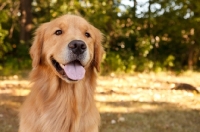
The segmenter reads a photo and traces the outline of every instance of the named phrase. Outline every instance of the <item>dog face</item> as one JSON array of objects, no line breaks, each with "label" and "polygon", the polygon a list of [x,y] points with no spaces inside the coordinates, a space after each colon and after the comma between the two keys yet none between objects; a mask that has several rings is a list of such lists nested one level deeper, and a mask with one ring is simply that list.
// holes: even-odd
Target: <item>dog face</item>
[{"label": "dog face", "polygon": [[62,79],[68,82],[72,82],[80,80],[84,77],[86,71],[87,73],[90,66],[95,67],[98,72],[100,69],[100,64],[102,57],[103,53],[103,49],[101,45],[102,37],[101,32],[90,24],[84,19],[78,16],[70,15],[64,15],[50,22],[42,24],[37,30],[35,38],[32,46],[30,50],[30,53],[33,60],[32,64],[33,68],[37,68],[39,66],[47,66],[51,68],[57,76],[58,76]]}]

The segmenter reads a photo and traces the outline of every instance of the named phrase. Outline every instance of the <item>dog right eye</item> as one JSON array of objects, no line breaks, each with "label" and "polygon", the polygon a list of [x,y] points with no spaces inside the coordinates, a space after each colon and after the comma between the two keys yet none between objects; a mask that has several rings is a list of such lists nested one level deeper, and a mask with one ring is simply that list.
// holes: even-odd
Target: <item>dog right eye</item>
[{"label": "dog right eye", "polygon": [[61,35],[62,34],[62,30],[56,30],[54,34],[57,35]]}]

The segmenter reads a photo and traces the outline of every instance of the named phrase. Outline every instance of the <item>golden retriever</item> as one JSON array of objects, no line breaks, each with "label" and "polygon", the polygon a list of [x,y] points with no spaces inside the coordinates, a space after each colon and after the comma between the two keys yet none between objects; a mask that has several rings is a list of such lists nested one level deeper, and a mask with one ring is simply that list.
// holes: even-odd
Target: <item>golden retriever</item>
[{"label": "golden retriever", "polygon": [[90,24],[82,17],[73,15],[64,15],[51,21],[43,24],[36,30],[34,41],[30,50],[30,54],[32,59],[32,70],[30,76],[32,83],[32,87],[30,95],[27,98],[22,106],[20,113],[20,122],[19,131],[22,132],[98,132],[98,128],[100,121],[100,115],[95,105],[94,92],[96,85],[96,81],[97,73],[100,69],[100,64],[104,50],[101,44],[102,40],[102,36],[101,32]]}]

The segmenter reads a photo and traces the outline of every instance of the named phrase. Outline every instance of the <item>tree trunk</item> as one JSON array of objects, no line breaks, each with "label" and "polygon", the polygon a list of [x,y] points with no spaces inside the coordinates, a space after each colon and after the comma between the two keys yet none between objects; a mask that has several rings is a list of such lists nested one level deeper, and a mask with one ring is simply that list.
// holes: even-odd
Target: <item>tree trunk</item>
[{"label": "tree trunk", "polygon": [[21,17],[20,26],[21,24],[20,31],[20,41],[27,43],[26,42],[31,39],[31,35],[32,23],[32,19],[31,6],[32,0],[20,0],[20,7]]},{"label": "tree trunk", "polygon": [[151,0],[149,0],[148,13],[148,35],[150,38],[151,34],[151,4],[152,4]]},{"label": "tree trunk", "polygon": [[136,13],[137,7],[136,9],[137,3],[137,1],[135,0],[133,0],[134,5],[133,8],[133,18],[135,22],[136,17]]}]

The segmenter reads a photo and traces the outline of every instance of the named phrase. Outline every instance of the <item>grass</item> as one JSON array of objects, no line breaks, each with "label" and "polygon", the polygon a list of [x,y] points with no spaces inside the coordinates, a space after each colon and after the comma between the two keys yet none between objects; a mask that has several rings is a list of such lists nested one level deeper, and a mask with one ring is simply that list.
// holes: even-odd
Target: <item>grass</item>
[{"label": "grass", "polygon": [[[171,90],[171,88],[175,86],[176,83],[187,83],[193,85],[200,91],[200,73],[188,72],[177,76],[177,75],[166,73],[161,73],[157,74],[153,73],[146,74],[144,73],[140,73],[133,75],[127,75],[119,76],[115,75],[99,77],[98,86],[96,90],[96,97],[97,106],[101,114],[101,123],[100,132],[171,132],[199,132],[200,128],[199,121],[200,123],[200,95],[194,92]],[[8,78],[0,80],[0,132],[17,132],[18,124],[18,114],[19,108],[29,91],[29,81],[18,79],[16,75],[14,78]]]}]

